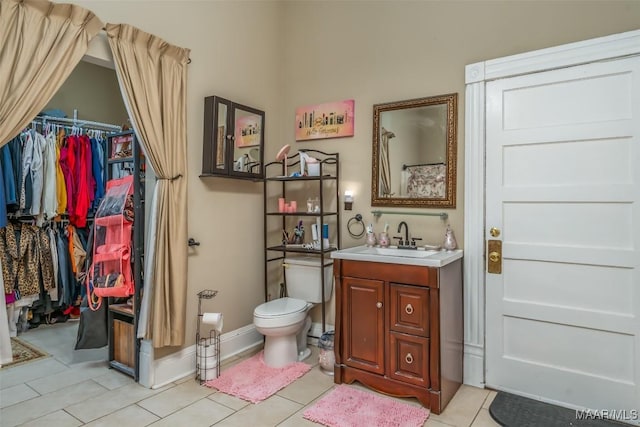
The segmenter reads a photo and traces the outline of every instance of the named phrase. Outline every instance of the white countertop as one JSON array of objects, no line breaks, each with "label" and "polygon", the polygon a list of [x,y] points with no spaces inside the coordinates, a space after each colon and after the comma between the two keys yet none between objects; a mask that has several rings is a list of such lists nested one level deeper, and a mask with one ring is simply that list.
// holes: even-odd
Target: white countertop
[{"label": "white countertop", "polygon": [[397,249],[397,247],[382,248],[378,247],[357,246],[352,248],[338,250],[331,253],[331,258],[336,259],[397,264],[431,267],[442,267],[463,257],[463,250],[458,249],[451,251],[441,250],[435,251],[422,248],[414,249]]}]

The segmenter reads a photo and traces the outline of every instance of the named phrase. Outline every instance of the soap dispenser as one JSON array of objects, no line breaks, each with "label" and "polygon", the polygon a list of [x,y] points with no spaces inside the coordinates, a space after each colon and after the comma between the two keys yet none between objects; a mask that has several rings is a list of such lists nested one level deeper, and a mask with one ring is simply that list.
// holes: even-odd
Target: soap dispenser
[{"label": "soap dispenser", "polygon": [[450,224],[448,224],[445,232],[445,236],[443,244],[442,247],[448,251],[456,250],[457,246],[457,242],[454,235],[453,231],[450,226]]}]

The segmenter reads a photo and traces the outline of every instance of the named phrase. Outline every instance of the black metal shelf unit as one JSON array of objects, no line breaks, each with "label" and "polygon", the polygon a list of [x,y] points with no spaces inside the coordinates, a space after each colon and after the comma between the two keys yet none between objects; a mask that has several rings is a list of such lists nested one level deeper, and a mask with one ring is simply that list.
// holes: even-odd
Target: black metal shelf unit
[{"label": "black metal shelf unit", "polygon": [[[320,266],[322,305],[322,331],[326,331],[326,319],[324,282],[325,278],[325,267],[330,259],[330,252],[334,251],[341,247],[341,238],[339,194],[339,153],[327,153],[316,150],[300,150],[320,161],[319,170],[319,176],[285,176],[286,171],[293,171],[300,168],[300,154],[298,153],[282,161],[277,161],[265,164],[264,193],[264,222],[265,262],[264,266],[265,288],[265,301],[269,296],[269,263],[282,260],[286,258],[287,253],[306,254],[317,256],[321,259]],[[313,218],[319,218],[321,225],[330,220],[336,227],[335,238],[329,248],[315,249],[307,249],[301,245],[271,244],[277,239],[269,228],[269,220],[280,217],[282,230],[287,230],[287,223],[292,224],[292,219],[300,217]],[[278,197],[287,197],[287,184],[304,182],[305,191],[314,192],[318,199],[319,207],[319,212],[308,212],[304,209],[296,212],[281,212],[270,209],[270,198],[275,194],[270,194],[269,183],[280,183]],[[325,211],[328,196],[327,187],[329,183],[334,183],[335,199],[328,202],[332,205]],[[283,269],[282,274],[286,286],[286,280]],[[321,233],[319,237],[322,243]]]},{"label": "black metal shelf unit", "polygon": [[[109,339],[109,363],[111,367],[133,377],[136,383],[139,379],[139,363],[140,341],[137,337],[138,322],[142,297],[143,283],[145,212],[144,204],[145,198],[145,187],[144,183],[145,165],[140,145],[133,131],[126,131],[121,133],[111,134],[107,139],[106,153],[107,157],[106,174],[108,181],[129,174],[134,174],[133,203],[134,207],[133,244],[132,251],[133,277],[135,285],[135,294],[131,297],[132,305],[109,297],[108,319]],[[121,148],[131,150],[131,155],[120,157],[114,157]],[[114,176],[115,171],[119,171],[118,176]]]}]

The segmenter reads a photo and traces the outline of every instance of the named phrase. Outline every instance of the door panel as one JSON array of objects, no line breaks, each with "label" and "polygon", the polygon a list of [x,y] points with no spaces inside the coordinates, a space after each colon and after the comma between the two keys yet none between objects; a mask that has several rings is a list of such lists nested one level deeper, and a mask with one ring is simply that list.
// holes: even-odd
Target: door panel
[{"label": "door panel", "polygon": [[[632,105],[628,90],[632,83],[632,71],[624,70],[610,74],[592,74],[586,67],[581,70],[577,66],[560,78],[544,79],[537,79],[537,83],[505,88],[503,92],[504,113],[503,130],[542,129],[552,127],[608,122],[632,117]],[[538,76],[532,76],[531,83]],[[560,74],[567,70],[559,70]]]},{"label": "door panel", "polygon": [[376,280],[343,277],[343,301],[348,301],[348,306],[344,308],[346,312],[345,339],[345,365],[384,375],[384,308],[382,303],[384,299],[384,282]]},{"label": "door panel", "polygon": [[541,244],[595,248],[600,247],[615,249],[631,249],[633,244],[633,236],[629,232],[632,226],[632,205],[628,203],[600,203],[592,202],[588,203],[562,202],[516,202],[504,203],[502,217],[505,240],[515,243]]},{"label": "door panel", "polygon": [[[545,187],[562,182],[564,186],[590,186],[594,185],[607,186],[614,184],[630,184],[632,180],[632,166],[630,154],[633,142],[631,138],[622,138],[618,139],[603,139],[520,145],[508,145],[504,147],[504,186],[509,187]],[[577,150],[583,153],[579,162],[574,162],[574,157]],[[574,164],[569,169],[568,164]]]},{"label": "door panel", "polygon": [[501,228],[503,274],[486,274],[486,381],[489,386],[571,406],[595,409],[633,409],[640,400],[640,223],[640,58],[632,58],[592,64],[490,82],[486,87],[486,239],[493,239],[488,232],[493,227]]},{"label": "door panel", "polygon": [[503,269],[504,281],[510,285],[504,289],[504,299],[511,301],[527,301],[532,304],[551,305],[581,310],[609,312],[624,316],[633,316],[633,302],[633,269],[590,265],[584,265],[577,269],[572,264],[564,263],[511,259],[504,262]]}]

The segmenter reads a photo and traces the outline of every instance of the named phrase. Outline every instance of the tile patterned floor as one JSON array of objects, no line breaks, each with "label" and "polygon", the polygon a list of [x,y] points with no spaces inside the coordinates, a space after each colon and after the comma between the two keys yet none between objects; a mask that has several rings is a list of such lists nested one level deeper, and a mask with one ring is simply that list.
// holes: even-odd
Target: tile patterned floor
[{"label": "tile patterned floor", "polygon": [[[40,426],[55,427],[100,426],[137,427],[151,425],[155,427],[174,426],[270,426],[294,427],[319,425],[303,419],[302,412],[334,387],[333,378],[321,372],[317,364],[317,347],[306,362],[314,366],[311,371],[273,396],[255,405],[199,385],[192,377],[184,378],[157,390],[150,390],[138,385],[129,377],[106,367],[107,349],[73,351],[78,323],[65,323],[51,326],[40,326],[21,335],[23,339],[48,352],[52,357],[0,371],[0,426]],[[424,425],[434,427],[478,427],[497,426],[488,413],[488,408],[496,392],[463,385],[442,414],[430,416]],[[256,350],[224,361],[222,370],[254,354]],[[400,399],[412,405],[419,405],[416,399]]]}]

